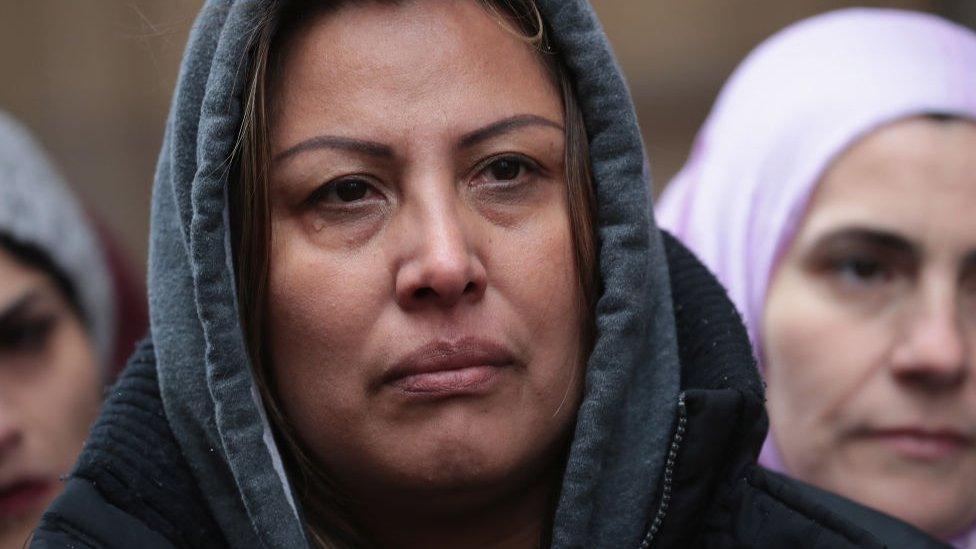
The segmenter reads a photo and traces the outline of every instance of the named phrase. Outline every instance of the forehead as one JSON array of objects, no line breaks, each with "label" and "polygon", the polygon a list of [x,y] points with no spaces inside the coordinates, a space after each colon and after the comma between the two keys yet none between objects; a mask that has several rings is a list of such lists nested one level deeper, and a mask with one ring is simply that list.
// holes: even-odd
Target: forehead
[{"label": "forehead", "polygon": [[303,137],[324,124],[360,133],[402,135],[405,130],[416,132],[435,126],[462,131],[527,111],[561,121],[561,100],[532,45],[505,28],[474,1],[416,0],[392,4],[373,2],[354,3],[314,21],[294,38],[286,53],[279,82],[276,142]]},{"label": "forehead", "polygon": [[868,135],[845,151],[827,171],[812,197],[802,233],[819,233],[841,225],[855,225],[891,231],[920,242],[932,240],[972,247],[976,240],[976,195],[976,124],[966,121],[941,122],[922,118],[912,118],[886,126]]}]

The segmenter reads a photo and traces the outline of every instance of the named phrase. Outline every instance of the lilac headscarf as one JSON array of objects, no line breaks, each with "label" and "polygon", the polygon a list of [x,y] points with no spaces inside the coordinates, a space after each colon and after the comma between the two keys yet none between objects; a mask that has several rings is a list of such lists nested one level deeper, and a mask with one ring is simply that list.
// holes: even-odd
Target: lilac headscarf
[{"label": "lilac headscarf", "polygon": [[[699,134],[687,164],[666,189],[656,209],[657,222],[687,244],[720,279],[743,316],[757,355],[762,348],[761,321],[768,284],[777,259],[791,242],[814,187],[835,158],[857,140],[883,125],[908,117],[931,113],[950,114],[976,120],[976,33],[932,15],[888,9],[845,9],[810,18],[780,31],[755,49],[730,77]],[[770,435],[759,459],[763,465],[783,472],[784,467]],[[976,531],[972,531],[956,545],[976,548]]]}]

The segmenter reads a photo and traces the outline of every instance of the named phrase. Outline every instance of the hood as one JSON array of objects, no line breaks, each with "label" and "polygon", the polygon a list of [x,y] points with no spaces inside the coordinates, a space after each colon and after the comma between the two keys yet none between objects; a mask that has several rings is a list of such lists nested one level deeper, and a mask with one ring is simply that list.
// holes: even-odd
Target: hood
[{"label": "hood", "polygon": [[[149,275],[150,317],[162,399],[169,423],[228,541],[235,546],[299,547],[306,543],[299,513],[251,376],[236,306],[227,205],[227,166],[241,123],[241,83],[243,58],[249,37],[267,0],[209,0],[204,6],[191,33],[169,117],[153,190]],[[596,308],[597,341],[587,366],[585,388],[555,518],[554,547],[637,546],[650,518],[650,508],[663,468],[677,408],[680,376],[667,266],[661,238],[652,217],[649,171],[628,90],[593,9],[584,0],[538,0],[543,16],[552,29],[552,38],[573,75],[588,134],[596,188],[600,272],[604,287]]]},{"label": "hood", "polygon": [[116,305],[108,263],[95,229],[86,217],[85,212],[41,147],[23,126],[0,111],[0,234],[17,244],[39,250],[70,283],[102,366],[107,375],[114,364],[112,359],[116,337]]}]

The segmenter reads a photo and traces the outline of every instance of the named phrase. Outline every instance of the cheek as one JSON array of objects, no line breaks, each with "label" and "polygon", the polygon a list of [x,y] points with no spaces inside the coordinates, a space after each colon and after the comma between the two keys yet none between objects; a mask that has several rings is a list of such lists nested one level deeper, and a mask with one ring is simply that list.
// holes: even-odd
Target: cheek
[{"label": "cheek", "polygon": [[101,399],[101,374],[93,348],[84,329],[77,320],[67,320],[57,331],[51,342],[52,353],[44,375],[39,378],[22,401],[25,409],[30,411],[27,428],[35,443],[35,449],[40,462],[58,468],[57,472],[66,473],[74,462],[97,415]]},{"label": "cheek", "polygon": [[538,389],[546,399],[562,402],[568,392],[573,392],[574,379],[578,385],[582,377],[577,370],[581,368],[581,312],[579,306],[580,291],[575,256],[569,223],[564,211],[555,210],[536,219],[531,226],[495,239],[494,256],[498,258],[493,266],[489,291],[496,292],[504,306],[500,308],[512,317],[509,322],[524,328],[520,335],[525,338],[524,345],[530,349],[536,370],[530,373]]},{"label": "cheek", "polygon": [[560,220],[555,219],[531,231],[518,235],[500,235],[493,244],[494,268],[489,271],[489,290],[495,290],[512,300],[517,313],[541,330],[551,323],[562,324],[578,320],[577,301],[579,292],[574,253],[568,227],[564,227]]},{"label": "cheek", "polygon": [[356,369],[337,367],[344,364],[360,364],[363,351],[380,313],[389,301],[387,268],[372,254],[349,254],[325,252],[310,245],[302,238],[277,237],[269,274],[267,335],[270,340],[271,359],[277,384],[285,403],[324,397],[320,392],[329,391],[335,399],[353,393]]},{"label": "cheek", "polygon": [[844,331],[828,318],[819,318],[802,309],[792,308],[788,311],[774,311],[767,316],[764,335],[764,361],[766,378],[771,399],[787,401],[790,407],[779,415],[820,415],[826,411],[822,409],[827,403],[836,401],[837,394],[848,382],[847,377],[852,373],[841,366],[837,349],[844,346]]},{"label": "cheek", "polygon": [[797,462],[804,459],[817,461],[834,452],[844,433],[861,417],[870,400],[875,374],[885,355],[885,330],[881,323],[868,321],[838,301],[829,299],[818,293],[814,283],[797,274],[783,273],[770,289],[763,319],[763,360],[767,385],[767,402],[773,434],[782,453],[793,469],[803,468]]}]

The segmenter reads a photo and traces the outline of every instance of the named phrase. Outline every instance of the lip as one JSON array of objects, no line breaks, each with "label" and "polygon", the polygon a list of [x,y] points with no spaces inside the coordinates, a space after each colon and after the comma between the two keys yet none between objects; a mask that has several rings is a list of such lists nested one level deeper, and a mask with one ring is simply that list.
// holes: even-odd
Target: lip
[{"label": "lip", "polygon": [[0,486],[0,517],[5,519],[26,517],[38,510],[46,501],[53,487],[51,482],[39,479],[25,478]]},{"label": "lip", "polygon": [[485,394],[491,391],[498,381],[501,370],[514,365],[516,361],[514,354],[505,346],[492,341],[471,337],[450,341],[435,341],[421,346],[406,355],[394,364],[382,377],[381,385],[393,388],[409,395],[419,397],[442,397]]},{"label": "lip", "polygon": [[961,431],[949,428],[928,428],[912,426],[876,429],[868,432],[867,436],[880,442],[906,458],[922,461],[936,461],[953,457],[964,451],[973,447],[974,443],[973,437]]}]

